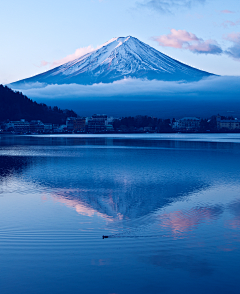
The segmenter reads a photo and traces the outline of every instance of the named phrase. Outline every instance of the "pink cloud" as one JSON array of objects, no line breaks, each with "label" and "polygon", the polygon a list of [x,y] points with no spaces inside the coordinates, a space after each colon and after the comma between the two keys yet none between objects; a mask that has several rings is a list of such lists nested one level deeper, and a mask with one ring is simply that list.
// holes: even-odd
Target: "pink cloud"
[{"label": "pink cloud", "polygon": [[231,26],[236,26],[240,24],[240,20],[234,21],[236,22],[232,21],[226,20],[228,21],[224,21],[221,25],[226,28],[226,27]]},{"label": "pink cloud", "polygon": [[[63,204],[68,207],[74,208],[76,211],[79,214],[91,217],[95,215],[95,214],[100,216],[111,221],[112,219],[108,216],[105,214],[101,213],[87,205],[79,199],[67,199],[65,194],[64,196],[64,191],[59,190],[56,194],[54,193],[51,195],[56,202],[59,202]],[[76,192],[76,190],[72,190],[74,189],[71,190],[67,192]]]},{"label": "pink cloud", "polygon": [[[86,192],[90,192],[90,189],[89,191],[78,189],[68,189],[66,193],[66,191],[62,189],[58,189],[58,190],[52,193],[51,195],[54,200],[55,201],[64,204],[65,206],[73,208],[78,213],[85,216],[92,217],[95,215],[97,215],[110,222],[112,222],[116,220],[122,220],[125,216],[116,211],[116,204],[113,205],[113,201],[111,198],[111,194],[110,196],[110,205],[109,207],[112,211],[112,215],[113,213],[114,217],[103,212],[102,212],[96,208],[92,207],[80,199],[82,194],[83,196]],[[71,198],[71,197],[72,192],[74,194],[78,193],[79,197],[80,198]]]},{"label": "pink cloud", "polygon": [[225,53],[237,61],[240,61],[240,33],[232,33],[225,36],[224,35],[224,39],[229,41],[233,43],[233,45],[226,50]]},{"label": "pink cloud", "polygon": [[166,35],[162,35],[158,37],[154,38],[154,40],[158,42],[160,46],[169,47],[179,48],[183,48],[184,44],[190,41],[197,41],[198,39],[195,35],[184,30],[179,30],[171,29],[171,34]]},{"label": "pink cloud", "polygon": [[235,217],[227,221],[226,222],[226,226],[232,228],[230,229],[240,230],[240,200],[237,200],[229,205],[230,210]]},{"label": "pink cloud", "polygon": [[41,61],[41,66],[45,66],[50,64],[50,63],[45,61]]},{"label": "pink cloud", "polygon": [[224,39],[235,43],[239,43],[240,41],[240,33],[231,33],[226,36],[224,36]]},{"label": "pink cloud", "polygon": [[55,67],[59,66],[65,63],[69,62],[95,50],[91,45],[86,47],[76,49],[75,53],[68,55],[65,57],[61,59],[53,61],[54,62],[41,61],[41,66],[46,66],[48,65],[51,69]]},{"label": "pink cloud", "polygon": [[227,226],[233,229],[235,229],[239,230],[240,228],[240,219],[236,217],[237,218],[234,218],[231,220],[227,222]]},{"label": "pink cloud", "polygon": [[223,210],[219,207],[195,207],[197,208],[193,208],[188,211],[177,211],[169,213],[164,214],[159,216],[160,224],[160,226],[164,227],[171,230],[174,235],[176,234],[180,234],[188,232],[194,230],[197,226],[206,221],[210,221],[215,219],[219,217]]},{"label": "pink cloud", "polygon": [[193,33],[182,30],[171,29],[171,33],[167,35],[163,35],[156,37],[152,38],[156,41],[157,41],[160,46],[167,47],[179,48],[182,49],[189,50],[194,53],[216,54],[218,54],[222,53],[222,49],[221,48],[217,43],[216,41],[210,39],[205,41],[203,39],[199,38],[194,34]]},{"label": "pink cloud", "polygon": [[222,10],[221,13],[228,14],[235,13],[233,11],[227,10]]}]

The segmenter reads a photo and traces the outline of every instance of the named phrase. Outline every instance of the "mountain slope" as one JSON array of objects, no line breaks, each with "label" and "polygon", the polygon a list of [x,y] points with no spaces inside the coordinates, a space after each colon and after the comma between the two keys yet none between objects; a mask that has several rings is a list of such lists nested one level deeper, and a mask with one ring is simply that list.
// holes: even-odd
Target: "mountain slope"
[{"label": "mountain slope", "polygon": [[211,74],[186,65],[173,59],[142,42],[136,38],[129,36],[125,37],[114,38],[104,44],[98,49],[81,57],[41,74],[13,83],[12,85],[37,82],[49,84],[68,84],[73,83],[82,84],[107,83],[122,79],[127,77],[147,79],[151,80],[153,79],[169,81],[176,81],[180,80],[191,81],[198,80]]}]

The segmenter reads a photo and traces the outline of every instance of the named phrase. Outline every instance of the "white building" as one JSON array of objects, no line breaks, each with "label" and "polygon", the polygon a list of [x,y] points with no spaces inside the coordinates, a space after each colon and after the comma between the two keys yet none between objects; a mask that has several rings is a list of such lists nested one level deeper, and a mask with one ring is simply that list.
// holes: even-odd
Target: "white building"
[{"label": "white building", "polygon": [[198,130],[200,125],[200,119],[196,117],[185,117],[183,118],[178,120],[178,124],[177,128],[181,130]]},{"label": "white building", "polygon": [[29,132],[30,130],[30,126],[29,122],[25,121],[25,119],[21,119],[20,121],[10,121],[10,122],[6,124],[7,129],[12,128],[13,128],[14,131],[19,132]]}]

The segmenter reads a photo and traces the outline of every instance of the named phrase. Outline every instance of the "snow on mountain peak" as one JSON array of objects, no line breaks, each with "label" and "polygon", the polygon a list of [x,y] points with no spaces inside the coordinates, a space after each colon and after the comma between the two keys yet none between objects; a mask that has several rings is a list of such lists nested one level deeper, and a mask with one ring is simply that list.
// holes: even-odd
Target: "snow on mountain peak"
[{"label": "snow on mountain peak", "polygon": [[99,48],[101,48],[111,43],[117,41],[115,42],[122,43],[129,39],[130,38],[132,37],[130,36],[126,37],[116,37],[111,39],[100,46]]},{"label": "snow on mountain peak", "polygon": [[186,65],[173,59],[142,42],[136,38],[131,36],[119,37],[113,38],[103,44],[95,50],[80,57],[39,75],[33,77],[19,82],[37,82],[50,84],[53,83],[62,84],[67,83],[90,84],[102,82],[111,82],[122,79],[126,77],[130,77],[147,79],[170,80],[198,80],[205,76],[209,76],[210,74],[196,69]]}]

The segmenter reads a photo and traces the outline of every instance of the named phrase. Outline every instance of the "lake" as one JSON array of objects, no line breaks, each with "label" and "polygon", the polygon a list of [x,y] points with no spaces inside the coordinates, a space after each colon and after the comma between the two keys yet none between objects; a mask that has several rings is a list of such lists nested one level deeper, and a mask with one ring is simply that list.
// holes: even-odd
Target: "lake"
[{"label": "lake", "polygon": [[100,135],[0,136],[0,294],[97,293],[101,294],[144,293],[239,293],[240,259],[240,134],[133,134],[129,135]]}]

